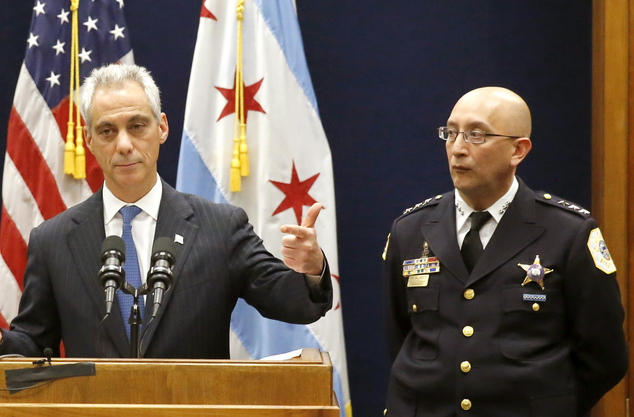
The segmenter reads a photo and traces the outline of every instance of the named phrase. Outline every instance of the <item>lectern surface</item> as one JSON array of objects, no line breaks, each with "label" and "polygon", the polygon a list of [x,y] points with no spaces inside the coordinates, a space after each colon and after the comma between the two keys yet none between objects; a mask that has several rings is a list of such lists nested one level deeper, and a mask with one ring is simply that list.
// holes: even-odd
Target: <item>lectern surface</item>
[{"label": "lectern surface", "polygon": [[6,390],[5,370],[33,367],[33,358],[7,359],[0,361],[0,416],[84,416],[149,417],[184,416],[250,416],[339,417],[339,412],[332,386],[332,366],[329,355],[316,349],[304,349],[299,357],[285,361],[168,360],[144,359],[54,359],[51,366],[88,361],[95,363],[96,376],[59,379],[35,388],[29,389],[10,395]]}]

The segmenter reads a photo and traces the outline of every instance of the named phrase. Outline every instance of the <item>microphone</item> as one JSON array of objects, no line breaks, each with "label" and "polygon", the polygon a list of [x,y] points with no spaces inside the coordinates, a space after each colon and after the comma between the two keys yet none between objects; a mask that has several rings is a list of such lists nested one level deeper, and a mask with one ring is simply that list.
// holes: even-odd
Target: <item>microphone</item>
[{"label": "microphone", "polygon": [[175,258],[173,254],[175,250],[174,244],[170,238],[165,237],[161,237],[154,242],[152,250],[151,265],[147,277],[147,284],[150,289],[154,291],[154,303],[153,307],[152,318],[156,317],[161,304],[164,292],[168,291],[171,286],[173,279],[173,274],[172,269],[175,262]]},{"label": "microphone", "polygon": [[51,360],[53,353],[52,349],[48,347],[44,348],[43,353],[46,358],[44,359],[40,359],[32,362],[33,365],[41,365],[47,362],[49,363],[49,366],[52,365]]},{"label": "microphone", "polygon": [[122,238],[115,235],[110,235],[102,242],[101,256],[102,266],[98,274],[98,278],[101,284],[105,288],[106,298],[106,315],[110,315],[116,291],[120,288],[124,280],[125,272],[122,268],[122,265],[125,260],[125,244]]},{"label": "microphone", "polygon": [[47,347],[45,349],[44,347],[43,353],[46,357],[49,364],[49,365],[53,365],[51,363],[51,358],[53,354],[53,352],[51,348]]}]

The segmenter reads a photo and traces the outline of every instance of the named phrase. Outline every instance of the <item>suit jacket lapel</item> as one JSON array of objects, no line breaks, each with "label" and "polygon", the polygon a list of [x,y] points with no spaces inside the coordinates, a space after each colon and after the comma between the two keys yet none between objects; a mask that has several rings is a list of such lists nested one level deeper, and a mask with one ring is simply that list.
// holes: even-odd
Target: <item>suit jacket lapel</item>
[{"label": "suit jacket lapel", "polygon": [[449,192],[444,195],[432,214],[430,220],[422,225],[422,232],[434,255],[439,258],[441,268],[445,268],[458,279],[462,282],[466,281],[468,277],[468,273],[461,256],[457,240],[454,200],[454,192]]},{"label": "suit jacket lapel", "polygon": [[[176,241],[175,250],[175,264],[173,269],[174,281],[172,285],[172,289],[179,278],[198,231],[198,227],[190,220],[194,214],[192,208],[183,195],[163,181],[163,193],[159,210],[154,240],[160,237],[167,237]],[[143,322],[144,334],[141,347],[141,353],[144,354],[151,341],[165,309],[171,298],[172,290],[170,289],[164,295],[162,303],[157,316],[148,328],[153,306],[153,297],[151,293],[147,296]]]},{"label": "suit jacket lapel", "polygon": [[485,276],[506,262],[544,233],[544,227],[536,223],[535,210],[535,200],[532,192],[520,179],[520,187],[512,203],[502,218],[486,248],[471,274],[468,285]]},{"label": "suit jacket lapel", "polygon": [[[93,302],[100,321],[105,315],[104,289],[99,284],[97,277],[98,272],[101,266],[101,245],[105,237],[102,190],[100,190],[76,208],[72,218],[77,226],[68,233],[68,244],[71,251],[71,256],[79,272],[80,278],[90,298]],[[123,324],[123,320],[116,300],[112,310],[110,318],[102,324],[109,335],[119,353],[123,357],[129,356],[129,345]]]}]

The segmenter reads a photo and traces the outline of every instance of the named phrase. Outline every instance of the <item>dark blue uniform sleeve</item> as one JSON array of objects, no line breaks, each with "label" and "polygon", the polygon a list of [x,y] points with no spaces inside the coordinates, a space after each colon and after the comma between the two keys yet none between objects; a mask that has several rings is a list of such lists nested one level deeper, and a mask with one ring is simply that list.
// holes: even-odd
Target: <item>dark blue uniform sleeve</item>
[{"label": "dark blue uniform sleeve", "polygon": [[623,330],[624,314],[614,265],[595,219],[588,218],[581,226],[569,254],[568,269],[566,273],[565,296],[570,335],[573,344],[572,351],[578,385],[578,409],[580,416],[588,411],[610,388],[618,383],[626,373],[628,365],[628,349]]}]

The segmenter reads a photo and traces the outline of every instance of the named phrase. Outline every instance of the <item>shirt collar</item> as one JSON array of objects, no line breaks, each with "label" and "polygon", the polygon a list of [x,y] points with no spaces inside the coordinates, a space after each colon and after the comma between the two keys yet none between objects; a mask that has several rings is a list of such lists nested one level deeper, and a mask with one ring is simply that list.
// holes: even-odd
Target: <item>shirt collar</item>
[{"label": "shirt collar", "polygon": [[[498,224],[517,192],[520,184],[515,176],[511,185],[508,191],[499,199],[496,202],[486,209],[492,216],[492,217]],[[457,230],[460,230],[471,214],[474,210],[466,203],[457,190],[454,191],[455,201],[457,226]]]},{"label": "shirt collar", "polygon": [[[162,196],[162,182],[157,172],[157,181],[151,190],[144,196],[133,204],[140,208],[156,221],[158,217],[158,213]],[[103,191],[104,217],[105,224],[109,223],[119,211],[123,207],[127,205],[133,205],[123,201],[118,198],[110,191],[104,182]]]}]

